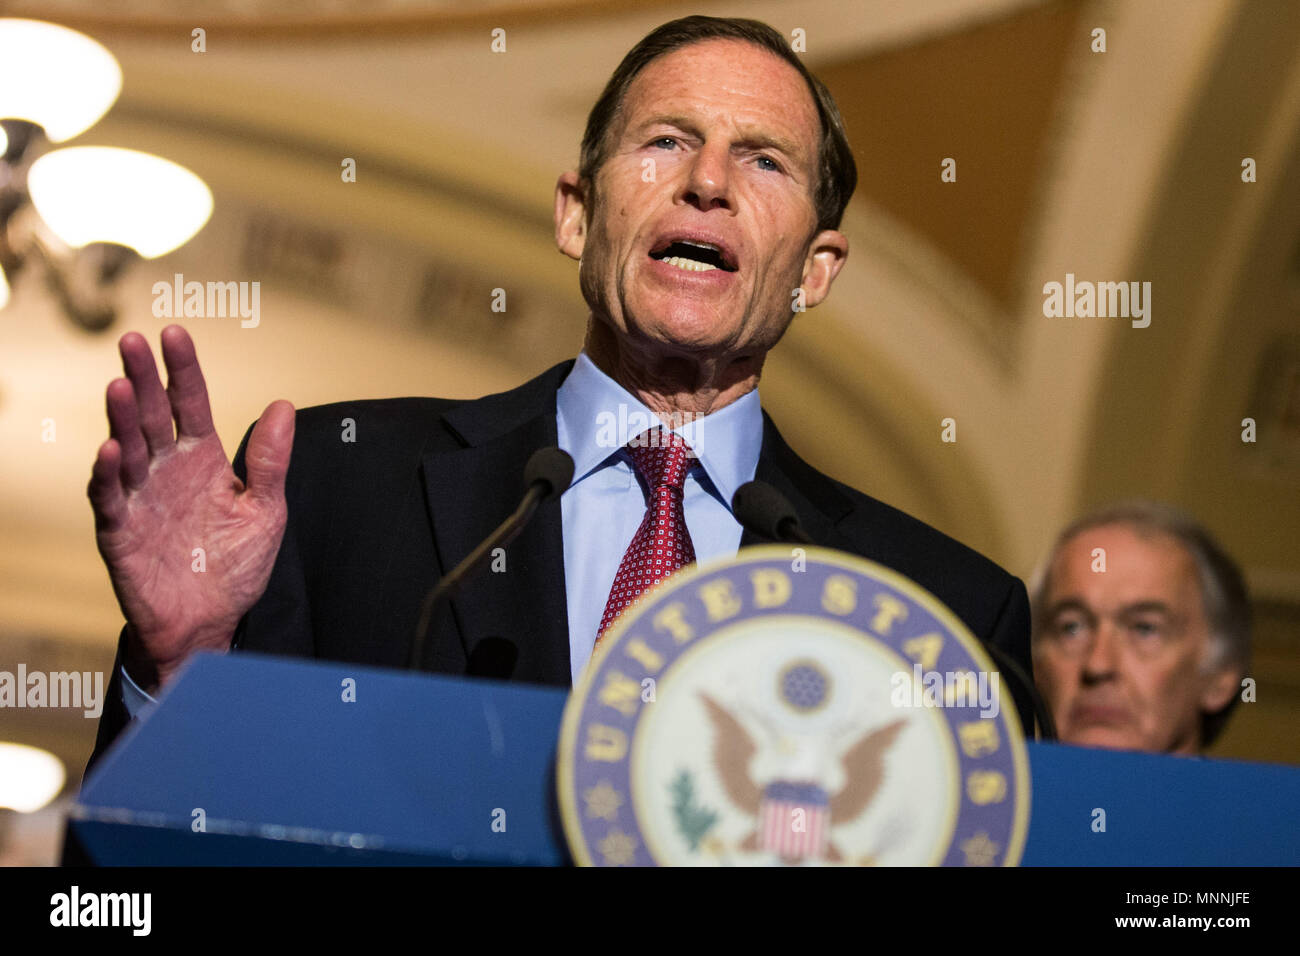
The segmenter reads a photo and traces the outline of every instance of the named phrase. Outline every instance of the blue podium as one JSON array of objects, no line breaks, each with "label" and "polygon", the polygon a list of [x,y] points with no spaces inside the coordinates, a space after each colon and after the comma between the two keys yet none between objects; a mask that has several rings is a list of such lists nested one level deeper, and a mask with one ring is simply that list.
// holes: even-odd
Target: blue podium
[{"label": "blue podium", "polygon": [[[555,795],[555,755],[566,691],[521,684],[455,678],[241,653],[196,655],[151,712],[132,724],[87,779],[68,823],[67,836],[81,858],[99,865],[562,865],[568,861]],[[1251,763],[1098,751],[1048,744],[1029,744],[1033,803],[1022,865],[1295,865],[1300,862],[1300,830],[1293,819],[1300,804],[1300,769]]]}]

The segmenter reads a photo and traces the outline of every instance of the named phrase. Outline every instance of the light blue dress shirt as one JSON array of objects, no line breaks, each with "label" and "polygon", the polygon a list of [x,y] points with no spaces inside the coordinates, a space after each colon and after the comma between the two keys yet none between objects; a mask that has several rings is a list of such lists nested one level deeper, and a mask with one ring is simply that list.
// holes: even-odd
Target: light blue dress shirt
[{"label": "light blue dress shirt", "polygon": [[[628,547],[646,513],[646,495],[624,446],[640,433],[663,424],[643,403],[595,366],[584,351],[557,392],[557,444],[575,459],[574,481],[561,499],[563,541],[572,679],[575,683],[589,660],[614,577]],[[763,424],[759,398],[756,389],[713,414],[670,424],[697,456],[684,485],[684,512],[698,564],[736,555],[744,530],[731,514],[730,501],[737,488],[754,478],[762,442]],[[123,699],[132,718],[153,700],[121,668]]]},{"label": "light blue dress shirt", "polygon": [[[661,425],[659,418],[582,353],[557,393],[558,446],[574,457],[574,482],[561,498],[571,669],[575,683],[590,658],[605,606],[619,565],[647,510],[646,495],[624,446],[643,431]],[[698,564],[733,555],[738,551],[743,529],[731,514],[730,501],[737,488],[754,478],[761,446],[763,427],[759,398],[756,390],[720,410],[692,421],[669,422],[697,456],[684,485],[684,512]]]}]

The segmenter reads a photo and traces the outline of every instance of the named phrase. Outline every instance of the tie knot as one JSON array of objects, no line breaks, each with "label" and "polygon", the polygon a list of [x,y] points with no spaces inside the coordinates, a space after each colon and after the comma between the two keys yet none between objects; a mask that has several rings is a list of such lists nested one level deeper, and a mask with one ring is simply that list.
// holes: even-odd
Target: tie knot
[{"label": "tie knot", "polygon": [[690,468],[693,452],[680,436],[659,427],[644,432],[629,441],[626,447],[636,469],[651,491],[666,486],[680,491],[683,487],[686,475]]}]

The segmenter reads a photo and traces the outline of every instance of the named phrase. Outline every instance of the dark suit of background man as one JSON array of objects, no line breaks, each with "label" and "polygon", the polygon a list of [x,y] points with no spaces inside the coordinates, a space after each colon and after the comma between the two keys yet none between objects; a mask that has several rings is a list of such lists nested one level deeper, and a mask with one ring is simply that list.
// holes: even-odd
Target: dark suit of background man
[{"label": "dark suit of background man", "polygon": [[[757,403],[763,361],[792,321],[792,294],[801,288],[807,308],[822,302],[847,256],[847,239],[836,229],[856,183],[856,171],[835,103],[774,30],[754,21],[692,17],[666,24],[646,37],[620,64],[588,119],[578,171],[561,174],[555,192],[555,231],[559,250],[575,260],[590,315],[582,354],[509,392],[470,401],[400,399],[344,403],[296,412],[286,400],[270,404],[229,464],[212,424],[208,397],[191,339],[175,325],[161,335],[170,386],[164,392],[146,339],[130,332],[119,342],[126,374],[106,389],[111,436],[99,449],[89,487],[99,545],[127,622],[93,761],[194,649],[242,649],[402,667],[425,592],[512,510],[522,489],[522,467],[534,450],[559,443],[576,461],[575,483],[558,502],[552,500],[508,550],[506,573],[480,573],[436,620],[425,665],[433,671],[464,673],[468,648],[487,637],[505,638],[519,648],[513,679],[567,687],[591,655],[616,575],[642,521],[685,522],[691,556],[702,562],[751,543],[728,510],[735,487],[756,476],[783,491],[816,541],[893,567],[936,594],[981,638],[1029,666],[1027,593],[1019,580],[943,534],[814,470],[790,449]],[[639,435],[608,437],[609,418],[636,422],[636,412],[676,430],[691,448],[684,479],[672,488],[648,488],[625,444]],[[206,573],[191,571],[193,548],[206,551]],[[341,441],[343,418],[355,419],[356,442]]]}]

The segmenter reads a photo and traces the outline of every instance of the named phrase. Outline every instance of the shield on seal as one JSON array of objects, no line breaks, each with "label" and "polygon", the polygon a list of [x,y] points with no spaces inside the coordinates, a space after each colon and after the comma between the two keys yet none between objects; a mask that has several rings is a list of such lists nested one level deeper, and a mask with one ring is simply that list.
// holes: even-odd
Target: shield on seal
[{"label": "shield on seal", "polygon": [[829,800],[827,791],[817,784],[785,781],[774,781],[765,788],[759,810],[759,844],[762,849],[776,853],[785,861],[822,858],[825,853],[830,827]]}]

